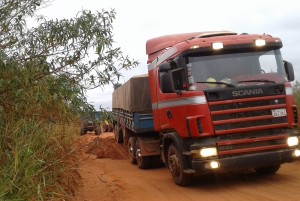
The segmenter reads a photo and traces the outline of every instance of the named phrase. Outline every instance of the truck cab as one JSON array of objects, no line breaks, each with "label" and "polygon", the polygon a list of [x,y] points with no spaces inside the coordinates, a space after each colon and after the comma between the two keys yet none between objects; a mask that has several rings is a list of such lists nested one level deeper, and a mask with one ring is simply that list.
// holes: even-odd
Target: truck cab
[{"label": "truck cab", "polygon": [[298,115],[291,84],[294,79],[294,73],[292,64],[281,57],[282,41],[278,38],[268,35],[246,34],[239,34],[227,31],[201,32],[163,36],[146,41],[146,49],[148,56],[148,66],[149,82],[154,126],[154,130],[160,134],[161,142],[161,157],[168,167],[175,182],[179,185],[189,185],[192,175],[221,170],[229,170],[254,169],[259,173],[273,174],[278,170],[281,164],[294,161],[300,156],[299,145],[299,135],[296,129],[298,125]]}]

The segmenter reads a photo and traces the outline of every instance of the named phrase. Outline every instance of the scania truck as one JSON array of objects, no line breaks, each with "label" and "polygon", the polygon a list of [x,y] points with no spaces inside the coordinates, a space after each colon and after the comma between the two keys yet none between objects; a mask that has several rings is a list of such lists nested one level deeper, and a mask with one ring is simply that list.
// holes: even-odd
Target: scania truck
[{"label": "scania truck", "polygon": [[146,52],[148,56],[148,74],[133,77],[112,93],[115,138],[118,143],[123,143],[127,149],[132,163],[143,169],[154,167],[163,162],[169,169],[172,177],[176,185],[185,186],[191,184],[194,176],[219,171],[246,170],[253,170],[260,174],[275,174],[282,164],[295,161],[300,156],[297,109],[293,96],[293,92],[291,83],[294,79],[294,71],[291,63],[283,59],[280,50],[283,46],[280,38],[265,34],[239,34],[228,31],[214,31],[210,32],[199,32],[169,35],[159,37],[148,40],[146,44]]}]

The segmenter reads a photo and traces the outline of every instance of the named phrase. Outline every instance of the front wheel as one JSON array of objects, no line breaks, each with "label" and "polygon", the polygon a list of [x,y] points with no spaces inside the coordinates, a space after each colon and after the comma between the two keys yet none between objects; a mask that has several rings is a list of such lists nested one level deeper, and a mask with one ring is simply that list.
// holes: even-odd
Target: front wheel
[{"label": "front wheel", "polygon": [[174,144],[172,144],[169,146],[168,153],[168,167],[174,181],[177,185],[184,186],[190,185],[192,181],[192,176],[184,173],[183,171],[184,169],[184,163],[183,158],[178,149]]},{"label": "front wheel", "polygon": [[270,166],[258,168],[254,169],[256,170],[256,173],[263,175],[270,175],[274,174],[280,169],[280,165],[273,165],[271,166]]},{"label": "front wheel", "polygon": [[81,129],[80,134],[80,135],[84,135],[88,133],[87,132],[85,129]]}]

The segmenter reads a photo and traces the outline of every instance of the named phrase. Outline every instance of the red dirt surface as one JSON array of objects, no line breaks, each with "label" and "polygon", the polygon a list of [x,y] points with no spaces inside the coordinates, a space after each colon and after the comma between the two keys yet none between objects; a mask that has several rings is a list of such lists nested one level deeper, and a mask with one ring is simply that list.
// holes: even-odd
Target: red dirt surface
[{"label": "red dirt surface", "polygon": [[92,154],[97,156],[97,158],[102,158],[121,159],[127,159],[127,153],[122,149],[120,149],[119,145],[115,143],[115,139],[111,138],[94,138],[90,144],[87,151],[85,152],[88,154]]},{"label": "red dirt surface", "polygon": [[276,175],[268,176],[260,176],[251,172],[245,173],[234,173],[211,175],[197,177],[195,184],[189,187],[180,187],[175,185],[167,168],[163,168],[144,170],[140,170],[137,166],[130,164],[127,154],[123,147],[115,142],[112,133],[105,133],[98,136],[91,134],[81,136],[76,143],[81,147],[79,152],[80,164],[80,173],[83,179],[83,184],[80,188],[75,199],[77,201],[161,201],[169,200],[180,201],[255,201],[295,201],[300,200],[300,161],[289,164],[284,164]]}]

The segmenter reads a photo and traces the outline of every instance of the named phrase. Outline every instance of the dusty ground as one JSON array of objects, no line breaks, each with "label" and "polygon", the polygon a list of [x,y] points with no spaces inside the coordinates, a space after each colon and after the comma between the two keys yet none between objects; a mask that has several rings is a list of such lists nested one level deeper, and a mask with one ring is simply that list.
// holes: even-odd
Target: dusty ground
[{"label": "dusty ground", "polygon": [[284,164],[276,175],[262,177],[252,173],[242,173],[215,175],[198,177],[196,183],[189,187],[180,187],[174,184],[167,168],[162,168],[146,170],[140,170],[137,166],[130,164],[126,152],[114,140],[112,133],[105,133],[98,137],[91,134],[81,136],[78,143],[83,147],[80,153],[80,172],[83,178],[83,185],[79,190],[76,200],[85,201],[153,201],[167,200],[190,201],[253,201],[295,201],[300,200],[300,161],[289,164]]}]

